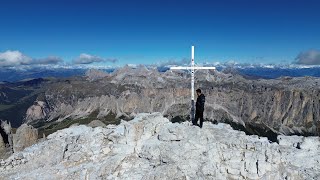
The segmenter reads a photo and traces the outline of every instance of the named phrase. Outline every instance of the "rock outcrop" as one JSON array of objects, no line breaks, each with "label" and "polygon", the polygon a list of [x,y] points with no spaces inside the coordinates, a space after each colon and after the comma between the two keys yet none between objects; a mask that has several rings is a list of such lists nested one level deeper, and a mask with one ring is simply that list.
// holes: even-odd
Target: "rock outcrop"
[{"label": "rock outcrop", "polygon": [[49,108],[48,108],[46,103],[42,101],[35,101],[33,105],[27,109],[26,116],[27,122],[30,122],[35,120],[44,119],[47,115],[49,111]]},{"label": "rock outcrop", "polygon": [[109,74],[103,71],[94,69],[88,69],[90,70],[86,71],[85,75],[87,78],[87,80],[92,81],[96,80],[101,79],[109,75]]},{"label": "rock outcrop", "polygon": [[5,159],[9,157],[12,153],[10,146],[8,144],[7,145],[3,139],[3,138],[0,134],[0,159]]},{"label": "rock outcrop", "polygon": [[23,124],[17,129],[15,134],[13,134],[13,151],[16,152],[22,151],[23,149],[32,145],[36,143],[38,139],[38,130],[29,125],[25,124]]},{"label": "rock outcrop", "polygon": [[0,151],[1,151],[6,147],[4,141],[3,142],[3,138],[0,134]]},{"label": "rock outcrop", "polygon": [[7,159],[0,162],[0,176],[4,179],[39,179],[43,180],[50,179],[119,179],[197,179],[320,179],[320,137],[293,137],[279,136],[279,144],[269,142],[266,138],[255,136],[249,136],[242,132],[233,130],[229,125],[223,124],[216,125],[206,122],[202,129],[187,122],[180,124],[171,122],[158,113],[138,114],[133,121],[122,121],[119,126],[109,125],[105,128],[101,127],[92,128],[82,125],[60,130],[48,136],[46,140],[27,148],[20,152],[14,154]]},{"label": "rock outcrop", "polygon": [[0,155],[0,159],[2,158],[6,158],[10,156],[13,153],[12,150],[13,143],[11,142],[13,141],[11,129],[11,124],[6,121],[0,121]]},{"label": "rock outcrop", "polygon": [[106,125],[102,122],[99,120],[95,120],[91,121],[88,125],[90,127],[94,127],[92,128],[99,127],[106,127]]}]

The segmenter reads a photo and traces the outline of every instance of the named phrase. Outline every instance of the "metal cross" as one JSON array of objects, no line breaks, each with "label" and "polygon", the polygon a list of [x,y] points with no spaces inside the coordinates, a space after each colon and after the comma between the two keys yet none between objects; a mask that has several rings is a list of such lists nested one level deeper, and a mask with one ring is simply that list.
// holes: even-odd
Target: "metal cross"
[{"label": "metal cross", "polygon": [[193,123],[194,117],[195,108],[194,105],[194,76],[195,70],[204,69],[210,69],[214,70],[217,68],[213,67],[201,67],[195,66],[194,59],[194,46],[192,46],[191,49],[191,66],[189,67],[170,67],[171,70],[190,70],[191,74],[191,112],[190,117]]}]

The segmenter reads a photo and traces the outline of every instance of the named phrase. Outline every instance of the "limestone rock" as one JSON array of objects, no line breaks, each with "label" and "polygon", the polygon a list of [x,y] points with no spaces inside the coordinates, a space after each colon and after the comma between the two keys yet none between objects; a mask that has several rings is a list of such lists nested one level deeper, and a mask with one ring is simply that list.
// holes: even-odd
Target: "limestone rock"
[{"label": "limestone rock", "polygon": [[38,139],[38,130],[29,125],[25,124],[22,124],[17,130],[15,134],[13,134],[13,148],[14,152],[18,152],[21,151],[25,148],[30,146],[36,143]]},{"label": "limestone rock", "polygon": [[94,69],[89,69],[85,74],[85,75],[87,78],[87,79],[91,81],[104,78],[104,77],[108,76],[108,73],[105,72],[100,70]]},{"label": "limestone rock", "polygon": [[30,122],[36,120],[40,120],[46,118],[47,114],[48,114],[49,110],[46,103],[42,101],[36,101],[32,106],[27,109],[26,116],[26,122]]},{"label": "limestone rock", "polygon": [[77,126],[81,125],[79,123],[75,123],[69,126],[70,127]]},{"label": "limestone rock", "polygon": [[1,121],[1,127],[7,135],[11,134],[11,129],[12,129],[10,121],[9,123],[6,121]]},{"label": "limestone rock", "polygon": [[5,148],[5,144],[3,140],[3,138],[0,134],[0,151],[4,149]]},{"label": "limestone rock", "polygon": [[102,122],[99,120],[94,120],[92,121],[87,125],[94,128],[97,127],[106,127],[106,125]]},{"label": "limestone rock", "polygon": [[229,125],[221,124],[216,125],[206,122],[202,129],[187,122],[179,124],[170,122],[159,113],[137,114],[135,119],[129,122],[123,121],[117,126],[111,125],[93,128],[82,125],[72,127],[58,131],[48,136],[46,140],[12,155],[0,164],[0,176],[4,179],[88,179],[92,180],[99,179],[207,179],[320,179],[320,155],[319,138],[312,137],[298,138],[302,140],[300,149],[289,144],[296,143],[291,137],[282,136],[280,144],[268,142],[267,138],[245,135],[245,133],[231,129]]},{"label": "limestone rock", "polygon": [[11,125],[9,121],[9,123],[6,121],[1,121],[0,134],[0,159],[3,159],[8,157],[13,153],[12,150],[12,140]]}]

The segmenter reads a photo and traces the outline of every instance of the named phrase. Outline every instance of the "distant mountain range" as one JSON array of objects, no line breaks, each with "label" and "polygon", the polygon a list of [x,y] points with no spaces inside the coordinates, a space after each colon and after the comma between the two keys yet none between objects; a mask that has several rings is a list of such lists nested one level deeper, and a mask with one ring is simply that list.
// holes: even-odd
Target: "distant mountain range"
[{"label": "distant mountain range", "polygon": [[[225,71],[234,72],[241,75],[253,78],[273,79],[278,78],[283,76],[296,77],[312,76],[313,77],[320,77],[320,66],[313,66],[289,65],[261,65],[239,64],[205,64],[205,66],[215,66],[218,71]],[[77,76],[83,76],[87,70],[93,67],[62,67],[33,67],[25,69],[26,68],[0,68],[0,82],[14,82],[23,80],[28,79],[40,78],[51,77],[59,78]],[[105,72],[112,72],[118,68],[102,67],[96,68]],[[159,72],[164,72],[170,69],[170,66],[161,66],[157,68]]]},{"label": "distant mountain range", "polygon": [[75,76],[83,74],[87,70],[81,69],[61,69],[63,68],[55,69],[51,69],[35,68],[34,68],[26,70],[22,69],[0,69],[0,81],[3,81],[14,82],[26,79],[40,78],[45,77],[66,77]]},{"label": "distant mountain range", "polygon": [[[88,68],[62,68],[64,67],[58,68],[50,68],[37,67],[33,68],[24,69],[6,68],[0,68],[0,82],[14,82],[28,79],[43,78],[47,77],[62,78],[76,76],[80,76],[84,75]],[[111,72],[115,70],[113,68],[109,68],[107,69],[103,69],[103,71],[107,72]]]},{"label": "distant mountain range", "polygon": [[[76,123],[85,124],[97,119],[106,124],[120,124],[120,119],[129,120],[139,113],[144,112],[160,112],[174,122],[180,122],[189,119],[190,89],[190,74],[184,71],[170,71],[163,69],[161,73],[157,68],[148,68],[141,65],[136,67],[126,66],[109,73],[99,70],[88,70],[84,75],[64,78],[40,78],[0,84],[0,119],[10,121],[11,125],[15,128],[26,122],[39,129],[40,134],[48,134]],[[234,128],[243,130],[251,134],[266,136],[272,141],[276,141],[277,134],[320,135],[320,116],[319,105],[320,88],[319,90],[320,78],[312,77],[283,77],[275,79],[261,79],[262,71],[254,70],[260,75],[239,75],[246,68],[228,67],[223,68],[216,66],[220,71],[197,71],[195,75],[195,85],[203,90],[206,96],[206,102],[205,119],[214,122],[223,122],[231,124]]]},{"label": "distant mountain range", "polygon": [[297,68],[280,68],[276,67],[274,68],[256,67],[252,67],[250,68],[245,68],[237,69],[240,73],[245,75],[248,76],[254,76],[266,79],[273,79],[278,78],[282,76],[299,77],[309,76],[316,77],[320,77],[320,67]]},{"label": "distant mountain range", "polygon": [[[293,65],[295,64],[287,65],[260,65],[238,64],[208,64],[205,66],[214,66],[216,67],[218,71],[231,71],[238,74],[249,77],[253,78],[274,79],[284,76],[295,77],[303,77],[305,76],[320,77],[320,66],[311,66]],[[164,72],[170,69],[170,67],[158,67],[158,71]]]}]

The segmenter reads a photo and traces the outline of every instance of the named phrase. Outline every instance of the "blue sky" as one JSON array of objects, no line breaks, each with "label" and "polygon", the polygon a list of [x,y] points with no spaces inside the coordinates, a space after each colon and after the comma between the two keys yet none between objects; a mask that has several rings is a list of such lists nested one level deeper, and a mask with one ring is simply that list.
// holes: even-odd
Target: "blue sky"
[{"label": "blue sky", "polygon": [[[196,62],[212,62],[217,61],[224,62],[232,60],[237,62],[260,63],[291,63],[300,53],[313,49],[318,57],[316,49],[320,49],[320,2],[308,0],[293,0],[289,1],[279,0],[235,0],[213,1],[170,0],[126,1],[121,0],[113,1],[79,0],[49,1],[23,0],[19,1],[15,0],[6,1],[0,0],[0,53],[8,51],[18,51],[24,55],[34,59],[53,57],[69,63],[74,62],[81,58],[83,54],[95,57],[95,63],[104,63],[108,65],[120,65],[129,63],[136,64],[150,64],[162,61],[176,61],[190,57],[190,45],[196,45]],[[7,58],[13,53],[2,55]]]}]

